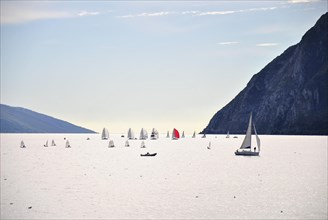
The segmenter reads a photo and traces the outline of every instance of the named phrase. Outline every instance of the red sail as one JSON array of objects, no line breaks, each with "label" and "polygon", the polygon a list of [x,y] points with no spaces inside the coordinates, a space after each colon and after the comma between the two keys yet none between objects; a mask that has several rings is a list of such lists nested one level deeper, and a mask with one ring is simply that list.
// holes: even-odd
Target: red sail
[{"label": "red sail", "polygon": [[180,138],[180,135],[177,129],[174,128],[173,133],[175,138]]}]

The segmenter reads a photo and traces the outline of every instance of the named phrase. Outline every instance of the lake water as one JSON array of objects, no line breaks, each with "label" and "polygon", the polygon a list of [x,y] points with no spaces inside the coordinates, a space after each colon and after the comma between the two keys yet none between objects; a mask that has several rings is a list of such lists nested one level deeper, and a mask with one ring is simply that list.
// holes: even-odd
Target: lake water
[{"label": "lake water", "polygon": [[[124,147],[126,139],[116,135],[109,135],[117,147],[108,149],[108,140],[100,140],[100,134],[1,134],[1,219],[110,219],[281,219],[327,219],[327,154],[328,136],[261,136],[261,152],[259,157],[234,156],[234,151],[239,148],[243,140],[243,136],[225,138],[225,135],[207,135],[207,139],[198,136],[194,139],[189,135],[179,140],[167,139],[163,133],[158,140],[145,140],[146,148],[140,148],[141,140],[130,140],[131,147]],[[156,157],[140,157],[140,153],[157,152]],[[69,140],[72,148],[65,148],[64,136]],[[25,142],[27,149],[20,148],[21,139]],[[58,146],[50,146],[52,138]],[[49,147],[42,147],[48,139]],[[211,141],[211,149],[206,148]]]}]

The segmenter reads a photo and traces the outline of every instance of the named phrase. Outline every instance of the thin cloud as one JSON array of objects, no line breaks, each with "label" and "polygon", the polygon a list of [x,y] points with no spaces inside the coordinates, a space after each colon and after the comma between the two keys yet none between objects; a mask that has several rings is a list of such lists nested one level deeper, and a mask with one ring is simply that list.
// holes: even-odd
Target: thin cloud
[{"label": "thin cloud", "polygon": [[200,13],[200,11],[184,11],[180,13],[183,15],[191,15],[189,14],[194,15]]},{"label": "thin cloud", "polygon": [[166,16],[170,14],[173,14],[173,12],[163,11],[161,12],[146,13],[134,14],[136,15],[129,14],[131,15],[125,15],[119,17],[126,18],[142,17],[151,17]]},{"label": "thin cloud", "polygon": [[213,11],[209,12],[202,12],[195,15],[201,16],[210,15],[220,15],[231,14],[239,12],[237,11]]},{"label": "thin cloud", "polygon": [[294,4],[303,3],[310,3],[317,2],[320,0],[288,0],[288,3]]},{"label": "thin cloud", "polygon": [[79,16],[91,16],[98,15],[101,13],[99,12],[94,12],[82,11],[76,14]]},{"label": "thin cloud", "polygon": [[36,20],[55,19],[62,18],[66,18],[73,17],[74,15],[68,12],[64,11],[49,11],[37,10],[29,9],[23,11],[17,10],[9,11],[3,10],[3,13],[1,13],[1,24],[9,24],[24,23]]},{"label": "thin cloud", "polygon": [[1,24],[16,24],[29,22],[37,20],[56,19],[66,18],[70,18],[86,16],[99,15],[101,12],[89,12],[84,10],[77,13],[78,12],[55,10],[44,7],[44,4],[18,4],[15,2],[5,2],[1,4],[2,9],[1,11]]},{"label": "thin cloud", "polygon": [[222,42],[216,43],[219,45],[230,45],[239,44],[239,42],[233,41],[230,41],[226,42]]},{"label": "thin cloud", "polygon": [[256,46],[261,47],[268,47],[280,45],[277,43],[258,43],[260,44],[256,44]]},{"label": "thin cloud", "polygon": [[198,16],[217,15],[222,15],[238,13],[249,12],[263,11],[274,10],[278,8],[276,7],[267,7],[265,8],[254,8],[238,10],[220,11],[209,11],[205,12],[197,11],[192,11],[172,12],[166,11],[160,12],[148,13],[132,14],[120,16],[122,18],[126,18],[145,17],[166,16],[169,15],[187,15]]},{"label": "thin cloud", "polygon": [[247,9],[237,10],[221,11],[202,12],[195,15],[203,16],[208,15],[223,15],[228,14],[241,13],[246,12],[263,11],[274,10],[278,8],[276,7],[268,7],[264,8],[255,8]]}]

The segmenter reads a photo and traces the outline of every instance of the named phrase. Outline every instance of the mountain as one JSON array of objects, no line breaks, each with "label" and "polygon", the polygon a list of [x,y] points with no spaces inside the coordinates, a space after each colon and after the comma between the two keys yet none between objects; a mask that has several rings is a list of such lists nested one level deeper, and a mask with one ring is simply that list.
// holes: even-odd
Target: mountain
[{"label": "mountain", "polygon": [[13,107],[6,105],[0,104],[0,133],[95,133],[94,131],[80,127],[64,121],[42,114],[23,108],[17,107]]},{"label": "mountain", "polygon": [[299,43],[290,47],[266,66],[258,73],[254,75],[243,90],[229,103],[215,114],[210,121],[208,125],[201,133],[225,133],[229,130],[232,133],[245,133],[250,112],[253,112],[253,117],[258,133],[265,134],[308,135],[328,135],[328,58],[327,54],[328,46],[328,13],[325,13],[310,30],[308,30]]}]

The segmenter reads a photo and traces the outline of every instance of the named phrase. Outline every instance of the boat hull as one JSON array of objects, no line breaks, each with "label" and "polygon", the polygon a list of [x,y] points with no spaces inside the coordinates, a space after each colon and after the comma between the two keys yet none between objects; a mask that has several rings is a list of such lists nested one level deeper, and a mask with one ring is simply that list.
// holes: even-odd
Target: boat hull
[{"label": "boat hull", "polygon": [[259,156],[259,152],[247,151],[235,151],[235,155],[240,156]]}]

